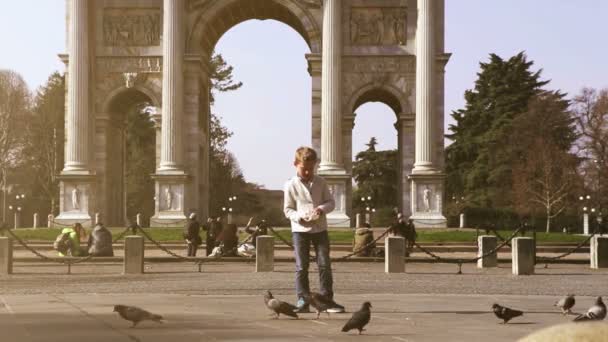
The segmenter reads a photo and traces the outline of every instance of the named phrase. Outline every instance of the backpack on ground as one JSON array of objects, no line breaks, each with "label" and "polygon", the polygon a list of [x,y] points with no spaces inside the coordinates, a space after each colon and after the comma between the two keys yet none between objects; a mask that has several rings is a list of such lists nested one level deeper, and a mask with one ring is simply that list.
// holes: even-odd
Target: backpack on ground
[{"label": "backpack on ground", "polygon": [[70,233],[66,232],[67,233],[62,233],[58,235],[53,245],[53,248],[60,253],[66,256],[70,248]]}]

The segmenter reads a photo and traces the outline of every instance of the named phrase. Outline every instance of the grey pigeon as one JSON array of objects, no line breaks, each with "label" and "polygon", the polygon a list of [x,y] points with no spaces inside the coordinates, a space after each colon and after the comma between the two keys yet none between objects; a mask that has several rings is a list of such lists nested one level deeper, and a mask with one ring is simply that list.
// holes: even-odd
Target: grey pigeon
[{"label": "grey pigeon", "polygon": [[280,313],[291,317],[298,318],[297,312],[293,312],[297,309],[294,305],[281,301],[273,297],[272,293],[268,290],[264,297],[264,301],[267,307],[274,312],[276,316],[275,319],[279,319]]},{"label": "grey pigeon", "polygon": [[575,322],[586,321],[596,321],[603,320],[606,316],[606,307],[603,302],[601,297],[597,297],[594,305],[589,308],[587,312],[578,316],[574,320]]},{"label": "grey pigeon", "polygon": [[573,294],[568,294],[568,295],[562,298],[553,305],[559,307],[564,315],[569,314],[571,314],[571,310],[572,308],[575,304],[575,298]]},{"label": "grey pigeon", "polygon": [[134,327],[140,322],[146,320],[150,320],[158,323],[162,323],[162,316],[154,314],[140,308],[133,306],[119,305],[115,305],[113,312],[118,312],[120,316],[124,319],[132,322],[134,324],[130,327]]},{"label": "grey pigeon", "polygon": [[315,292],[311,292],[309,301],[311,306],[315,308],[317,315],[316,319],[319,319],[319,317],[322,312],[326,312],[329,317],[329,313],[327,310],[334,307],[335,303],[330,299],[325,296]]},{"label": "grey pigeon", "polygon": [[492,307],[493,311],[496,316],[497,317],[503,320],[503,324],[505,324],[513,318],[515,317],[522,316],[523,312],[521,311],[502,306],[498,304],[494,303]]},{"label": "grey pigeon", "polygon": [[353,329],[357,329],[359,331],[359,335],[365,330],[364,328],[369,322],[371,318],[371,313],[370,309],[372,306],[370,302],[367,301],[362,304],[361,310],[354,312],[350,320],[346,323],[342,329],[342,332],[347,332]]}]

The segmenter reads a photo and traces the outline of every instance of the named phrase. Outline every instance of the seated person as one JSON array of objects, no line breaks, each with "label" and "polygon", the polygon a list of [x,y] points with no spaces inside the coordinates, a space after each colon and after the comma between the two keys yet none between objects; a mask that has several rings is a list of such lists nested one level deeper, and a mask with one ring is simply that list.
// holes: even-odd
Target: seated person
[{"label": "seated person", "polygon": [[114,256],[112,242],[112,235],[110,231],[103,225],[100,221],[95,227],[89,236],[88,243],[88,251],[90,255],[103,257]]},{"label": "seated person", "polygon": [[60,247],[62,246],[55,246],[60,256],[64,256],[68,255],[77,257],[84,256],[88,256],[87,249],[81,247],[80,243],[86,241],[86,232],[83,227],[80,223],[76,223],[71,227],[64,228],[55,243],[57,245],[61,240],[65,240],[65,248]]},{"label": "seated person", "polygon": [[364,227],[356,229],[355,234],[355,240],[353,248],[353,252],[357,253],[354,255],[365,257],[374,256],[376,247],[374,240],[373,232],[369,223],[365,223]]},{"label": "seated person", "polygon": [[220,247],[222,251],[222,256],[236,256],[236,251],[238,244],[238,237],[237,226],[234,224],[228,224],[222,231],[216,240],[216,246]]},{"label": "seated person", "polygon": [[251,217],[247,224],[245,228],[245,232],[249,233],[251,239],[250,243],[255,247],[257,242],[257,237],[263,235],[267,235],[268,233],[268,226],[265,221],[265,220],[260,221],[255,228],[251,227],[254,217]]}]

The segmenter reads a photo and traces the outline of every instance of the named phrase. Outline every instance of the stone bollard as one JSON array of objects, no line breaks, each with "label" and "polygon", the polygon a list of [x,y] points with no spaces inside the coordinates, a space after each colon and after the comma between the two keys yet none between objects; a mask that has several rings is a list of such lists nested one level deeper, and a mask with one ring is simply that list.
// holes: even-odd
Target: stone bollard
[{"label": "stone bollard", "polygon": [[141,213],[138,213],[136,216],[136,223],[139,227],[143,227],[142,222],[142,217]]},{"label": "stone bollard", "polygon": [[39,217],[38,213],[34,213],[33,218],[33,227],[34,229],[38,228],[39,222]]},{"label": "stone bollard", "polygon": [[50,213],[47,217],[47,228],[53,228],[53,226],[54,216],[51,214]]},{"label": "stone bollard", "polygon": [[[478,237],[478,257],[479,257],[491,251],[496,248],[497,244],[497,239],[495,236],[487,235],[483,235]],[[480,268],[497,267],[497,254],[495,250],[494,252],[482,258],[477,261],[477,267]]]},{"label": "stone bollard", "polygon": [[583,234],[588,235],[590,234],[589,229],[589,215],[588,213],[584,213],[583,216]]},{"label": "stone bollard", "polygon": [[363,218],[361,213],[357,213],[356,216],[356,228],[362,228],[363,226]]},{"label": "stone bollard", "polygon": [[13,258],[13,248],[12,239],[8,237],[0,237],[0,274],[6,275],[8,274],[12,274]]},{"label": "stone bollard", "polygon": [[465,218],[465,214],[463,213],[461,213],[459,217],[460,218],[459,227],[460,228],[465,228],[465,223],[466,225]]},{"label": "stone bollard", "polygon": [[512,239],[512,273],[515,275],[529,275],[534,274],[534,262],[535,258],[534,253],[535,248],[534,243],[534,239],[527,237],[521,237]]},{"label": "stone bollard", "polygon": [[405,239],[402,237],[391,237],[393,236],[385,238],[385,273],[401,273],[405,272]]},{"label": "stone bollard", "polygon": [[140,236],[126,236],[124,243],[124,269],[123,274],[143,274],[144,270],[144,238]]},{"label": "stone bollard", "polygon": [[256,272],[274,272],[274,236],[263,235],[256,238]]},{"label": "stone bollard", "polygon": [[608,236],[594,236],[590,242],[590,265],[592,269],[608,268]]}]

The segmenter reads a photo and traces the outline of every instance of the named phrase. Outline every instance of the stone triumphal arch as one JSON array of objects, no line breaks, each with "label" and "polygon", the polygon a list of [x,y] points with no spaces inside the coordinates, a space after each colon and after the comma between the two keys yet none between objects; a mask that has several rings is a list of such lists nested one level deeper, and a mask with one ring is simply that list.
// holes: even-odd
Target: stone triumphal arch
[{"label": "stone triumphal arch", "polygon": [[125,107],[136,101],[147,101],[154,109],[149,112],[156,131],[156,171],[151,175],[155,183],[155,216],[151,219],[153,225],[165,225],[180,221],[192,210],[204,217],[208,216],[209,190],[209,127],[210,57],[219,38],[233,26],[250,19],[273,19],[283,22],[299,33],[308,44],[311,53],[306,55],[311,79],[312,123],[311,145],[321,154],[319,173],[327,179],[336,201],[336,210],[329,216],[329,223],[338,226],[348,226],[353,215],[351,206],[352,130],[357,108],[370,100],[383,102],[395,111],[400,161],[398,205],[403,212],[413,217],[419,226],[446,226],[443,211],[443,178],[444,68],[450,56],[444,52],[444,0],[67,0],[67,54],[61,56],[67,67],[67,96],[65,164],[60,176],[60,214],[56,220],[65,223],[90,220],[99,212],[108,225],[122,225],[126,216],[119,161],[121,145],[125,143],[119,122]]}]

